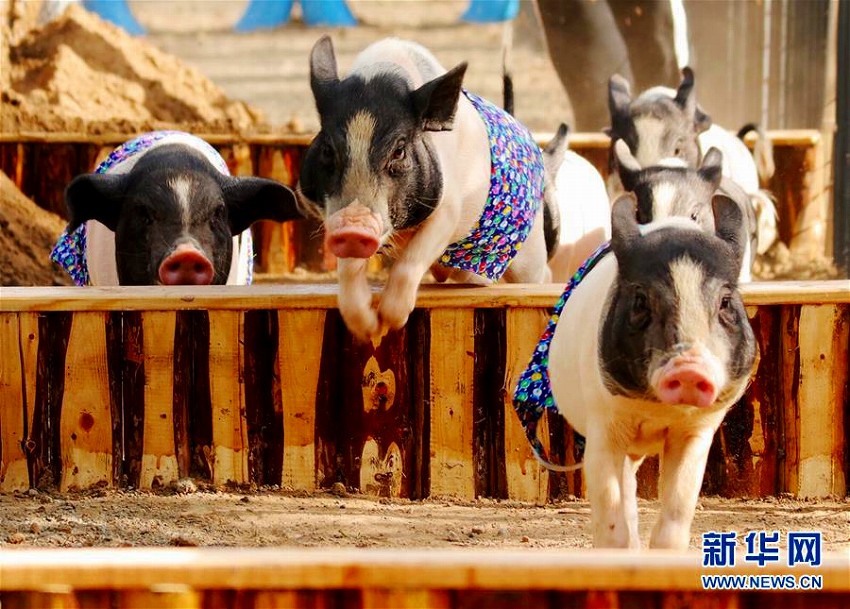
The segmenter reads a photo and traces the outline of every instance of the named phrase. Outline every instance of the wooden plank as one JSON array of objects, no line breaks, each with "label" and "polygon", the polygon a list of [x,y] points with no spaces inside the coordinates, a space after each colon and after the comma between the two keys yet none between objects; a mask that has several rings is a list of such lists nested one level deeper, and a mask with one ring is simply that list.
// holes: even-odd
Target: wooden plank
[{"label": "wooden plank", "polygon": [[202,609],[202,593],[182,584],[155,584],[151,589],[126,591],[119,595],[118,604],[122,609],[148,609],[152,608],[163,609]]},{"label": "wooden plank", "polygon": [[237,312],[211,311],[209,315],[210,331],[209,368],[209,379],[212,410],[212,430],[213,446],[212,482],[217,485],[223,485],[228,483],[245,484],[249,482],[247,454],[248,438],[243,399],[244,395],[243,358],[241,345],[242,333],[242,314]]},{"label": "wooden plank", "polygon": [[[570,552],[554,548],[535,548],[533,552],[514,548],[385,549],[363,548],[124,548],[118,553],[114,548],[21,548],[0,553],[0,591],[39,590],[48,582],[80,589],[138,590],[166,583],[193,589],[316,590],[386,588],[389,582],[402,582],[409,589],[459,590],[527,590],[702,591],[702,556],[696,552],[636,552],[624,550],[580,549]],[[788,567],[783,560],[760,567],[755,562],[743,560],[743,549],[734,566],[724,569],[722,574],[768,576],[814,574],[823,576],[823,590],[829,595],[850,595],[850,556],[845,552],[824,553],[821,566],[814,568]],[[814,590],[806,595],[812,606],[818,606]]]},{"label": "wooden plank", "polygon": [[844,453],[846,440],[844,436],[844,422],[847,386],[847,362],[850,337],[850,317],[846,308],[842,309],[834,305],[802,306],[799,322],[799,386],[797,395],[799,412],[799,469],[796,495],[805,497],[843,496],[847,490],[844,466]]},{"label": "wooden plank", "polygon": [[782,449],[783,453],[780,461],[779,482],[779,491],[795,493],[799,487],[799,461],[800,415],[798,399],[800,359],[799,340],[799,322],[801,306],[782,306],[780,314],[780,327],[781,335],[779,341],[781,376],[780,398],[782,407],[780,413],[781,428],[783,435]]},{"label": "wooden plank", "polygon": [[[415,589],[406,586],[394,588],[369,588],[362,591],[361,596],[361,609],[452,609],[453,605],[450,593],[444,590],[436,590],[419,588]],[[393,582],[399,584],[402,582]]]},{"label": "wooden plank", "polygon": [[139,485],[141,489],[161,488],[180,478],[176,454],[173,409],[174,383],[174,343],[176,316],[175,312],[146,312],[142,317],[144,384],[144,417],[143,450]]},{"label": "wooden plank", "polygon": [[106,349],[106,317],[104,313],[87,312],[74,314],[65,364],[65,377],[60,426],[60,445],[61,469],[60,490],[64,492],[73,489],[85,489],[100,485],[113,486],[113,454],[111,408]]},{"label": "wooden plank", "polygon": [[469,499],[474,498],[475,492],[472,447],[473,422],[472,413],[474,355],[474,313],[470,310],[433,310],[430,316],[430,403],[431,407],[430,440],[431,459],[430,492],[431,496],[450,496]]},{"label": "wooden plank", "polygon": [[[503,402],[505,426],[504,437],[508,497],[515,500],[545,503],[549,495],[549,472],[537,462],[512,403],[513,393],[520,376],[525,370],[547,324],[549,317],[548,311],[536,309],[513,309],[508,311],[506,323],[507,337],[505,394]],[[549,430],[545,415],[540,421],[538,428],[538,436],[548,451],[549,445]]]},{"label": "wooden plank", "polygon": [[283,476],[280,485],[295,490],[311,491],[316,489],[316,404],[326,311],[316,310],[279,311],[279,363],[284,414]]},{"label": "wooden plank", "polygon": [[[199,286],[93,287],[82,290],[72,287],[5,287],[0,304],[0,312],[39,311],[162,310],[202,310],[207,309],[236,311],[286,308],[335,309],[338,287],[334,284],[262,284],[247,286]],[[562,293],[562,286],[551,284],[506,284],[489,287],[467,287],[460,285],[425,285],[420,289],[417,301],[418,308],[451,308],[552,307]],[[794,281],[756,282],[742,286],[741,291],[746,305],[815,304],[850,304],[850,280],[830,280],[826,281]]]},{"label": "wooden plank", "polygon": [[23,357],[23,348],[28,339],[21,332],[19,314],[0,314],[0,492],[20,491],[29,488],[29,477],[24,443],[26,438],[27,392],[25,361]]}]

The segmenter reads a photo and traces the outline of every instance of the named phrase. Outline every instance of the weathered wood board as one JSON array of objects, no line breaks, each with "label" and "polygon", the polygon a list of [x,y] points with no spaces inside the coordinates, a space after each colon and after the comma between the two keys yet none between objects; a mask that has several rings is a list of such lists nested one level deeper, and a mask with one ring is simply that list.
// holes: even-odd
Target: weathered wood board
[{"label": "weathered wood board", "polygon": [[[358,344],[348,333],[336,308],[335,289],[315,287],[186,288],[4,288],[0,306],[0,492],[55,485],[63,490],[103,485],[156,488],[188,475],[216,485],[275,486],[307,491],[339,484],[378,496],[418,498],[436,496],[504,498],[540,502],[583,491],[582,473],[558,474],[543,471],[532,456],[510,402],[516,378],[526,364],[560,291],[556,286],[425,287],[407,326],[374,343]],[[812,283],[754,284],[742,288],[761,353],[758,368],[745,397],[731,409],[714,440],[702,491],[726,496],[761,497],[785,492],[812,497],[847,493],[848,347],[850,340],[850,281]],[[582,442],[559,416],[550,413],[538,430],[554,459],[565,464],[581,461]],[[653,497],[658,473],[650,461],[640,472],[640,495]]]}]

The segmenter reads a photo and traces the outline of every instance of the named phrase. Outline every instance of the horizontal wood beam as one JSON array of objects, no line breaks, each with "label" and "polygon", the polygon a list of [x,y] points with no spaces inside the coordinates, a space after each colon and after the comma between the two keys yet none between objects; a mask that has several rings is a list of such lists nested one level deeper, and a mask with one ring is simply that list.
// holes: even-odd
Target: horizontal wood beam
[{"label": "horizontal wood beam", "polygon": [[[5,287],[0,290],[0,312],[38,311],[175,310],[237,310],[319,308],[336,309],[338,288],[336,284],[259,284],[250,286],[161,287],[92,287],[83,289],[71,287]],[[554,306],[561,294],[562,287],[554,284],[507,284],[489,287],[472,287],[460,285],[425,285],[420,290],[416,306],[423,308],[548,308]],[[850,280],[758,282],[742,286],[741,291],[746,305],[809,304],[835,304],[850,303]]]},{"label": "horizontal wood beam", "polygon": [[[0,143],[37,143],[117,145],[131,138],[136,134],[120,133],[88,134],[84,133],[52,133],[23,131],[16,133],[0,133]],[[260,134],[243,136],[235,134],[211,134],[195,133],[201,138],[214,145],[248,144],[253,145],[286,146],[307,146],[315,136],[315,133],[293,134]],[[766,132],[774,146],[808,147],[817,144],[820,140],[820,131],[807,129],[775,130]],[[603,133],[587,132],[571,133],[569,139],[571,148],[607,148],[610,143],[609,137]],[[536,141],[543,145],[552,139],[554,134],[550,132],[538,132],[533,134]],[[754,141],[755,135],[747,135],[746,141]]]},{"label": "horizontal wood beam", "polygon": [[53,549],[11,549],[0,553],[0,591],[42,590],[45,586],[92,590],[125,590],[167,585],[186,586],[195,589],[369,589],[380,588],[454,590],[526,590],[703,591],[700,575],[822,575],[824,593],[850,593],[850,554],[833,552],[824,556],[820,567],[801,566],[793,567],[770,563],[763,567],[744,561],[743,555],[738,555],[735,567],[704,569],[701,554],[659,551],[637,553],[633,551],[584,549],[573,551],[538,549],[531,551],[507,549],[423,549],[410,550],[386,549],[153,548],[107,548]]}]

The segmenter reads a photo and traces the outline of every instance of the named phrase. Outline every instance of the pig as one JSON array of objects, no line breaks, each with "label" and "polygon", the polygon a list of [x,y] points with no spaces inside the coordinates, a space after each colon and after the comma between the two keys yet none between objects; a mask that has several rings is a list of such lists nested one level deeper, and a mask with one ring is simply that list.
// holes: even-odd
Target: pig
[{"label": "pig", "polygon": [[626,190],[634,193],[637,199],[637,221],[643,224],[669,217],[678,216],[689,218],[711,233],[715,232],[714,219],[711,206],[713,194],[718,193],[726,195],[738,205],[742,213],[747,238],[744,243],[745,249],[739,282],[748,282],[752,280],[751,270],[759,247],[755,211],[752,200],[734,181],[722,175],[722,154],[717,148],[711,148],[704,157],[699,168],[695,169],[667,160],[664,164],[643,168],[638,163],[623,140],[618,140],[613,144],[621,181]]},{"label": "pig", "polygon": [[544,202],[544,232],[547,248],[550,253],[549,265],[551,272],[551,282],[565,284],[581,264],[597,247],[610,238],[610,204],[603,179],[594,166],[582,157],[568,149],[568,127],[562,123],[556,134],[543,149],[543,159],[545,171]]},{"label": "pig", "polygon": [[[325,248],[338,258],[339,310],[351,334],[360,340],[377,340],[385,330],[402,328],[414,306],[420,282],[430,267],[435,279],[485,284],[503,279],[512,282],[544,282],[550,278],[542,219],[543,164],[541,151],[526,128],[503,110],[462,89],[465,63],[446,71],[428,50],[416,43],[392,38],[378,41],[359,54],[346,78],[339,79],[331,38],[324,36],[313,47],[310,58],[311,86],[322,127],[305,154],[297,190],[303,207],[324,220]],[[366,279],[367,260],[381,248],[394,259],[377,308],[372,307],[372,293]]]},{"label": "pig", "polygon": [[[756,214],[759,239],[758,254],[764,254],[778,238],[777,215],[774,203],[768,192],[760,188],[760,184],[772,176],[774,170],[771,142],[757,125],[748,124],[739,131],[740,137],[713,123],[709,115],[698,105],[694,91],[694,72],[686,66],[682,71],[683,77],[677,90],[661,87],[652,87],[633,100],[628,82],[619,75],[613,75],[609,81],[609,107],[611,118],[610,134],[612,145],[611,164],[612,178],[609,182],[609,194],[615,195],[621,190],[616,178],[616,161],[613,151],[613,142],[623,139],[640,165],[644,167],[655,165],[665,159],[679,159],[691,167],[697,167],[703,154],[713,147],[721,151],[723,159],[722,174],[737,184],[750,197]],[[751,130],[757,133],[755,156],[751,154],[741,138]]]},{"label": "pig", "polygon": [[716,194],[711,201],[716,233],[709,234],[687,218],[671,217],[641,226],[636,221],[636,200],[628,193],[613,203],[611,250],[601,249],[595,257],[595,266],[583,267],[582,278],[560,302],[527,370],[520,378],[513,402],[535,398],[548,408],[553,406],[585,440],[584,467],[595,547],[639,547],[635,473],[646,455],[661,454],[660,513],[649,540],[650,548],[686,549],[689,543],[691,524],[712,439],[730,406],[742,396],[754,366],[757,347],[736,282],[746,239],[740,207],[728,197]]},{"label": "pig", "polygon": [[224,160],[208,143],[190,134],[176,131],[158,131],[144,134],[127,142],[111,153],[95,172],[76,176],[64,190],[69,222],[50,257],[64,267],[78,285],[132,285],[249,284],[252,277],[252,257],[250,225],[260,219],[286,221],[303,217],[293,191],[284,185],[268,179],[230,176]]}]

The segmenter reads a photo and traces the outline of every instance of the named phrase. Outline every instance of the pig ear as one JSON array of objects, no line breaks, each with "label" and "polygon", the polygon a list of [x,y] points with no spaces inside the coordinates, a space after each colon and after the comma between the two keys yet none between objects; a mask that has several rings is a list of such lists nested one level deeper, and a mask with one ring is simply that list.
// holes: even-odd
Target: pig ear
[{"label": "pig ear", "polygon": [[696,104],[694,115],[694,120],[695,130],[697,134],[704,132],[712,126],[713,122],[711,116],[707,114],[699,104]]},{"label": "pig ear", "polygon": [[622,117],[627,115],[630,103],[632,102],[631,96],[630,87],[625,78],[618,74],[614,74],[609,80],[608,97],[610,114],[612,118],[612,123],[616,117]]},{"label": "pig ear", "polygon": [[222,191],[228,213],[228,218],[232,235],[237,235],[245,230],[258,220],[272,220],[280,222],[303,218],[298,206],[295,194],[291,189],[273,180],[251,177],[228,177],[225,180]]},{"label": "pig ear", "polygon": [[310,57],[310,78],[311,88],[316,99],[318,101],[326,87],[339,81],[335,56],[332,42],[330,36],[324,35],[314,44]]},{"label": "pig ear", "polygon": [[715,234],[732,248],[736,261],[739,267],[743,261],[746,241],[748,237],[743,215],[741,208],[734,200],[724,194],[715,194],[712,199],[712,207],[715,223]]},{"label": "pig ear", "polygon": [[627,144],[622,139],[618,139],[614,145],[614,151],[622,184],[627,191],[634,191],[639,173],[642,169],[638,162],[632,154]]},{"label": "pig ear", "polygon": [[623,194],[613,203],[612,208],[611,224],[612,230],[611,246],[619,260],[640,236],[636,215],[636,198],[630,193]]},{"label": "pig ear", "polygon": [[71,232],[88,220],[96,220],[115,232],[122,209],[125,175],[91,173],[78,176],[67,186],[64,195],[69,218],[68,232]]},{"label": "pig ear", "polygon": [[722,178],[722,152],[718,149],[712,146],[706,154],[703,159],[700,167],[698,173],[704,180],[713,185],[714,190],[718,187]]},{"label": "pig ear", "polygon": [[690,115],[695,116],[696,110],[696,105],[695,98],[693,94],[694,84],[694,74],[691,68],[685,66],[682,70],[683,78],[677,90],[674,100],[678,106]]},{"label": "pig ear", "polygon": [[412,93],[412,100],[416,114],[421,122],[421,128],[426,131],[446,131],[452,129],[463,79],[468,63],[463,62],[448,72],[426,83]]},{"label": "pig ear", "polygon": [[562,163],[566,152],[568,148],[568,140],[569,128],[565,123],[561,123],[556,133],[553,137],[546,145],[543,150],[544,158],[544,164],[549,164],[554,172],[558,169]]}]

